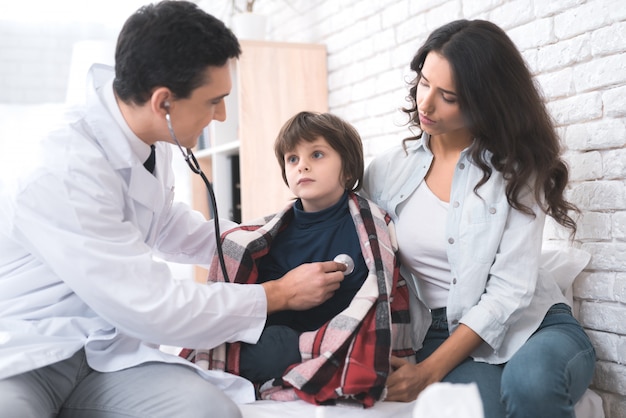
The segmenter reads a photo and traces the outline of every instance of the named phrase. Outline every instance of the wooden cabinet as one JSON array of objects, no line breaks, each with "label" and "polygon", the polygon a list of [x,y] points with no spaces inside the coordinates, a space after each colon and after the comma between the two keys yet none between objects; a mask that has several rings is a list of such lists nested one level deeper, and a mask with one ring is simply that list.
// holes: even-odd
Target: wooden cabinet
[{"label": "wooden cabinet", "polygon": [[[196,155],[207,175],[212,181],[218,205],[218,216],[239,221],[250,220],[279,211],[293,196],[283,181],[279,165],[274,154],[274,141],[282,125],[293,115],[302,110],[326,112],[328,108],[326,49],[324,45],[295,43],[284,43],[241,40],[242,54],[233,67],[231,94],[226,98],[227,118],[225,122],[212,122],[207,129]],[[198,176],[192,176],[192,205],[209,217],[207,193]]]},{"label": "wooden cabinet", "polygon": [[239,61],[237,82],[239,86],[239,115],[241,192],[242,220],[248,220],[272,213],[282,208],[293,196],[283,181],[279,166],[274,153],[273,146],[276,137],[283,124],[292,116],[298,112],[304,110],[325,112],[328,108],[326,50],[324,46],[298,44],[246,42],[242,47],[243,52]]}]

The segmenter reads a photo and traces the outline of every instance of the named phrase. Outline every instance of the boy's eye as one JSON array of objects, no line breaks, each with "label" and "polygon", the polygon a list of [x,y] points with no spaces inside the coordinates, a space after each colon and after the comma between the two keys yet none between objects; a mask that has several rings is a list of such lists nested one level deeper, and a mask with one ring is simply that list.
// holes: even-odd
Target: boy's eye
[{"label": "boy's eye", "polygon": [[285,158],[286,162],[292,164],[297,162],[297,157],[295,156],[289,156]]},{"label": "boy's eye", "polygon": [[325,155],[320,151],[315,151],[313,154],[313,158],[314,158],[318,159],[323,157]]}]

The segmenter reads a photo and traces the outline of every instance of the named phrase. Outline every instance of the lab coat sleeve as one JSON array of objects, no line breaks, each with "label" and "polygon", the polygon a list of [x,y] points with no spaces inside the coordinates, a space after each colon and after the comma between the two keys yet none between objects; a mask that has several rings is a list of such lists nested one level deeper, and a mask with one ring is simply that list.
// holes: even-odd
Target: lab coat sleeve
[{"label": "lab coat sleeve", "polygon": [[[199,264],[208,267],[212,260],[216,250],[216,238],[213,220],[207,221],[201,213],[193,210],[187,205],[181,202],[175,202],[167,214],[166,219],[158,232],[159,237],[156,241],[155,248],[159,255],[166,260],[180,263]],[[219,224],[220,234],[234,227],[236,223],[228,220],[220,219]]]},{"label": "lab coat sleeve", "polygon": [[[174,280],[167,265],[154,259],[152,248],[146,244],[140,231],[129,216],[129,200],[123,182],[114,170],[102,161],[100,155],[63,158],[50,169],[40,172],[16,192],[12,235],[46,267],[41,271],[69,286],[90,308],[121,332],[152,343],[191,347],[212,347],[227,341],[256,342],[265,323],[267,304],[264,291],[261,286],[227,284],[203,285],[187,280]],[[196,247],[214,240],[211,222],[203,222],[204,233],[196,222],[190,222],[196,229]],[[182,221],[183,213],[178,213],[178,226]],[[203,234],[206,241],[198,239]]]}]

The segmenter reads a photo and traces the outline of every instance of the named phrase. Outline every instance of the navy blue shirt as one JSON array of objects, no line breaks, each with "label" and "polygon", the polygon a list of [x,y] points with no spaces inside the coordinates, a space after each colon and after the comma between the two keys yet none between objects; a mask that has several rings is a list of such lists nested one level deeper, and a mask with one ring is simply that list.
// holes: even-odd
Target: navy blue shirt
[{"label": "navy blue shirt", "polygon": [[367,277],[368,271],[363,258],[356,229],[348,208],[348,192],[334,205],[319,212],[304,212],[299,198],[294,205],[294,217],[287,227],[278,234],[271,246],[269,253],[259,261],[259,283],[280,278],[295,267],[305,263],[333,260],[339,254],[347,254],[354,260],[355,266],[354,271],[344,279],[333,297],[317,307],[304,311],[282,311],[268,316],[267,325],[286,325],[300,332],[315,330],[346,308]]}]

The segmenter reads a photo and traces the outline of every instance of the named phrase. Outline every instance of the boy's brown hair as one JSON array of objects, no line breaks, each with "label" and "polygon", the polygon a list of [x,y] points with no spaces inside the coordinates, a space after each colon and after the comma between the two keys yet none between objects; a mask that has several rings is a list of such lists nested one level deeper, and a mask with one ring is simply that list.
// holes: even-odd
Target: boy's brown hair
[{"label": "boy's brown hair", "polygon": [[303,111],[290,118],[282,127],[275,142],[274,150],[281,168],[283,180],[288,186],[285,170],[285,154],[292,150],[302,141],[313,142],[320,137],[324,138],[333,149],[340,155],[342,163],[342,176],[346,190],[358,191],[362,186],[364,171],[364,163],[362,142],[360,136],[354,127],[340,118],[329,113],[320,113]]}]

